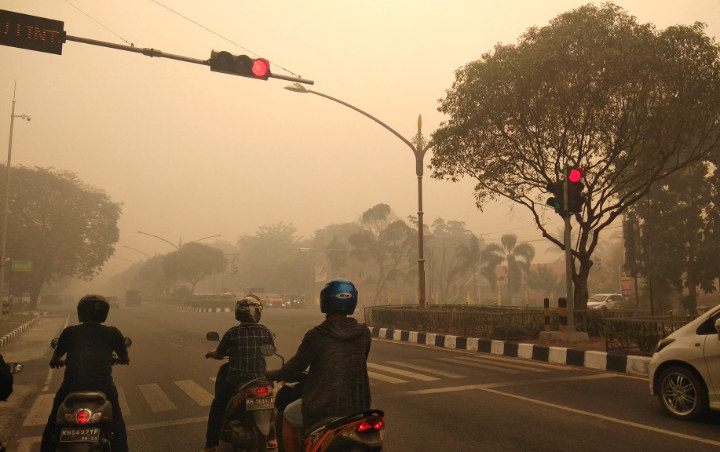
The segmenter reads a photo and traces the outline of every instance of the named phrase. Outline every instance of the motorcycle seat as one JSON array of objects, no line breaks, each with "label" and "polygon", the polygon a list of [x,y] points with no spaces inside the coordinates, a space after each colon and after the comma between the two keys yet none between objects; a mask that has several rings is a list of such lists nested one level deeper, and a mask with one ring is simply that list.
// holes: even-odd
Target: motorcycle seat
[{"label": "motorcycle seat", "polygon": [[63,404],[69,407],[71,406],[88,404],[93,403],[91,404],[104,405],[107,401],[107,397],[103,392],[97,391],[80,391],[78,392],[73,392],[67,395],[64,400]]}]

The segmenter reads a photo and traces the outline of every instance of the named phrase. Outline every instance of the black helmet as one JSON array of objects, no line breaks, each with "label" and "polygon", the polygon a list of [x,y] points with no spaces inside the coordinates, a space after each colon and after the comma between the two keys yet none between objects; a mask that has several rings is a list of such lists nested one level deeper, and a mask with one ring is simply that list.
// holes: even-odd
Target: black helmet
[{"label": "black helmet", "polygon": [[256,323],[260,321],[263,306],[259,297],[251,294],[237,301],[235,309],[235,319],[241,322]]},{"label": "black helmet", "polygon": [[81,298],[77,307],[78,318],[80,322],[87,322],[89,321],[102,323],[106,321],[110,307],[109,303],[107,301],[104,296],[93,294],[88,294]]},{"label": "black helmet", "polygon": [[349,315],[353,313],[356,307],[358,298],[358,293],[353,283],[344,279],[333,279],[327,283],[320,293],[320,305],[322,313],[337,313]]}]

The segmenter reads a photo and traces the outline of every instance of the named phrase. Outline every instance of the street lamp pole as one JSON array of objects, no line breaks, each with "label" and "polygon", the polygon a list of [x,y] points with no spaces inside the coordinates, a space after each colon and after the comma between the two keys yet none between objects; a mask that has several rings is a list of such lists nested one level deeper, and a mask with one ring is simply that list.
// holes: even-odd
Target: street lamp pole
[{"label": "street lamp pole", "polygon": [[15,115],[15,101],[16,83],[13,92],[13,98],[10,118],[9,141],[7,157],[5,184],[5,200],[3,208],[2,235],[0,249],[0,293],[4,293],[3,291],[5,275],[7,232],[7,224],[9,208],[9,197],[10,175],[13,135],[14,120],[16,117],[30,121],[31,117],[23,114]]},{"label": "street lamp pole", "polygon": [[382,121],[368,113],[348,103],[328,95],[309,89],[298,83],[293,84],[284,88],[287,90],[300,93],[311,93],[328,99],[352,109],[377,123],[393,134],[409,147],[412,151],[415,157],[416,165],[416,173],[418,180],[418,279],[419,307],[425,307],[426,293],[424,260],[423,247],[423,232],[424,228],[423,221],[422,194],[422,179],[424,170],[424,166],[423,162],[426,151],[432,147],[433,143],[425,143],[421,131],[422,121],[420,115],[418,118],[418,131],[413,143]]}]

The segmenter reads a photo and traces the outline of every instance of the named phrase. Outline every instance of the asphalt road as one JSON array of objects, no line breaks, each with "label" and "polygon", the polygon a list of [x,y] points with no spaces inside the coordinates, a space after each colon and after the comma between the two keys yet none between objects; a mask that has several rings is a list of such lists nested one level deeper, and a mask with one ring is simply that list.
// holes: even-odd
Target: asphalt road
[{"label": "asphalt road", "polygon": [[[720,416],[713,415],[703,422],[690,423],[672,419],[662,412],[657,401],[648,395],[646,379],[626,375],[490,355],[378,340],[374,340],[369,360],[374,407],[385,410],[387,425],[385,451],[546,451],[569,450],[596,451],[707,451],[720,448]],[[223,332],[235,323],[232,313],[201,313],[183,312],[156,306],[112,310],[108,322],[133,339],[130,366],[115,367],[114,374],[125,416],[131,449],[136,452],[197,451],[203,445],[206,419],[219,361],[204,359],[204,353],[215,345],[204,340],[206,331]],[[16,392],[0,410],[0,437],[15,451],[35,451],[50,408],[49,404],[62,378],[62,371],[48,369],[49,340],[58,334],[67,320],[74,324],[75,315],[46,317],[1,350],[8,360],[24,361],[26,369],[16,377]],[[291,357],[306,330],[324,319],[315,309],[299,310],[265,309],[262,321],[277,334],[278,353]],[[274,356],[267,361],[270,368],[280,366],[280,359]]]}]

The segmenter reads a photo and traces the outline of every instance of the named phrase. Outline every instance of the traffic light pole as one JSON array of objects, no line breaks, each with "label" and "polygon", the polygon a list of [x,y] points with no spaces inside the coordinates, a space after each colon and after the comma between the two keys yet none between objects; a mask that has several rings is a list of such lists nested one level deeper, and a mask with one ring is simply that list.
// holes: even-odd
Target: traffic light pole
[{"label": "traffic light pole", "polygon": [[575,332],[574,321],[574,302],[572,257],[571,240],[571,225],[569,209],[569,168],[566,164],[564,171],[563,192],[563,199],[564,239],[566,270],[567,327],[567,331],[571,334]]},{"label": "traffic light pole", "polygon": [[[142,54],[146,56],[172,59],[202,65],[210,66],[210,60],[204,60],[173,54],[166,53],[156,49],[150,48],[140,48],[133,46],[129,46],[108,42],[73,36],[67,34],[64,40],[78,42],[91,45],[99,46]],[[314,81],[306,79],[275,74],[270,73],[269,77],[312,85],[314,85]]]}]

